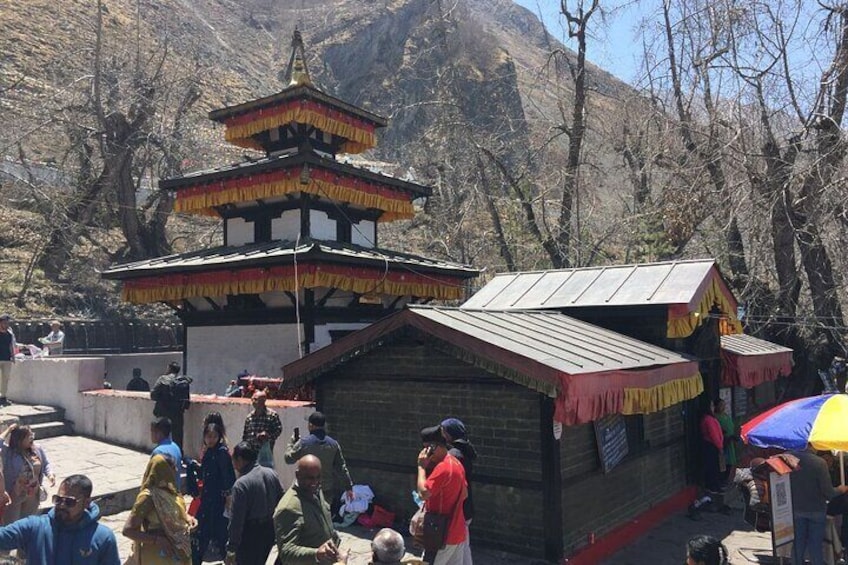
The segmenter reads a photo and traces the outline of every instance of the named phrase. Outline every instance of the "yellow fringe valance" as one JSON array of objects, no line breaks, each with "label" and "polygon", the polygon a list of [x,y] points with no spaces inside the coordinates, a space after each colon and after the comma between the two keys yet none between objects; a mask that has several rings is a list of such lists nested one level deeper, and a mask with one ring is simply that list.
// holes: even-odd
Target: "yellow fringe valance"
[{"label": "yellow fringe valance", "polygon": [[647,389],[635,388],[625,388],[622,409],[622,413],[626,415],[654,413],[679,403],[696,397],[703,392],[703,381],[699,372],[691,377],[673,380]]},{"label": "yellow fringe valance", "polygon": [[298,168],[253,176],[225,180],[218,182],[193,186],[177,191],[174,206],[176,212],[201,214],[216,216],[215,207],[243,202],[248,202],[301,192],[316,195],[335,201],[383,211],[377,221],[386,222],[414,217],[414,208],[409,194],[383,186],[338,175],[318,169],[308,170],[308,176],[302,174],[302,169]]},{"label": "yellow fringe valance", "polygon": [[226,130],[225,135],[226,141],[245,148],[264,149],[251,137],[258,134],[293,122],[307,124],[326,132],[346,139],[341,148],[341,152],[353,154],[361,153],[377,145],[375,129],[373,125],[315,102],[296,100],[280,107],[260,109],[225,121]]},{"label": "yellow fringe valance", "polygon": [[217,297],[229,295],[256,294],[278,291],[296,291],[302,288],[334,288],[359,294],[385,294],[393,296],[414,296],[445,300],[456,300],[463,297],[463,280],[442,275],[422,275],[410,273],[386,272],[382,269],[355,267],[341,267],[306,264],[298,267],[297,277],[292,266],[187,274],[169,275],[128,280],[123,283],[122,300],[133,303],[169,302],[198,297]]},{"label": "yellow fringe valance", "polygon": [[709,315],[714,306],[718,305],[723,317],[721,325],[722,335],[743,333],[742,323],[737,318],[735,301],[727,295],[728,291],[719,280],[716,273],[709,284],[696,310],[683,316],[673,317],[670,311],[667,325],[667,338],[684,338],[690,336],[703,322]]}]

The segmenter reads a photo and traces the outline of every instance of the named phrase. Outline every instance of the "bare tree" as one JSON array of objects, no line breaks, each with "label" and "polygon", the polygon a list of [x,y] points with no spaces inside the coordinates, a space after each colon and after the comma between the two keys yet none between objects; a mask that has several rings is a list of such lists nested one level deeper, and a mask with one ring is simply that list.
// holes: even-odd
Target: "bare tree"
[{"label": "bare tree", "polygon": [[77,173],[75,187],[62,218],[54,222],[40,264],[49,278],[57,278],[67,261],[77,240],[104,207],[110,208],[126,240],[125,257],[137,259],[164,254],[171,251],[164,228],[173,205],[172,196],[147,186],[149,194],[146,202],[137,201],[144,185],[160,174],[172,175],[180,172],[182,146],[187,116],[200,96],[196,69],[186,75],[176,77],[168,65],[168,46],[146,54],[137,41],[130,50],[119,50],[107,46],[102,21],[103,5],[98,1],[95,22],[95,40],[90,88],[82,94],[82,102],[63,106],[58,119],[65,123]]}]

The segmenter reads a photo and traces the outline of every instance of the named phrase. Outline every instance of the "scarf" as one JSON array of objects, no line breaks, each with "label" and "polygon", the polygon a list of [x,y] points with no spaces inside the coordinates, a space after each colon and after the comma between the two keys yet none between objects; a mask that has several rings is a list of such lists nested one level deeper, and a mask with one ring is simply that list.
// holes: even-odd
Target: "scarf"
[{"label": "scarf", "polygon": [[174,547],[181,560],[191,559],[191,545],[189,525],[189,521],[183,500],[177,489],[175,481],[175,469],[163,455],[155,455],[150,460],[143,476],[141,494],[148,494],[153,502],[164,533]]}]

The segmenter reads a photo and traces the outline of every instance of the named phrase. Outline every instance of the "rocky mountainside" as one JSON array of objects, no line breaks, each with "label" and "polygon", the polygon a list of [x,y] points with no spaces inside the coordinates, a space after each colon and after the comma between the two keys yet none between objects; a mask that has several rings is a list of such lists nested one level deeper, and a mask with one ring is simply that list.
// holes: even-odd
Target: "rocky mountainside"
[{"label": "rocky mountainside", "polygon": [[[558,119],[557,101],[571,84],[564,72],[561,81],[547,63],[551,50],[564,48],[547,35],[534,14],[508,0],[455,0],[449,3],[426,0],[145,0],[106,0],[103,5],[106,56],[134,48],[138,37],[142,58],[164,56],[166,66],[176,75],[200,68],[202,96],[197,108],[200,112],[275,92],[281,88],[279,77],[289,53],[288,43],[294,26],[300,26],[307,44],[311,71],[320,88],[393,119],[381,142],[383,154],[403,156],[402,146],[419,136],[428,123],[428,108],[441,97],[439,72],[451,66],[453,85],[467,101],[465,109],[473,123],[490,130],[502,128],[505,121],[527,127],[547,127]],[[0,36],[5,62],[0,70],[3,87],[15,84],[19,87],[5,93],[3,105],[17,109],[21,117],[46,118],[42,110],[76,84],[91,78],[96,6],[91,0],[21,0],[1,7],[5,30]],[[597,105],[627,92],[627,87],[602,70],[593,68],[590,77]],[[18,132],[4,132],[5,141],[14,141]],[[49,148],[35,145],[38,152],[49,153]]]},{"label": "rocky mountainside", "polygon": [[[363,158],[392,163],[396,172],[416,171],[420,183],[463,185],[462,175],[441,177],[445,161],[458,170],[470,167],[468,158],[451,157],[473,142],[495,147],[507,163],[526,160],[527,146],[540,145],[563,120],[563,109],[568,107],[573,83],[567,65],[575,56],[549,36],[533,13],[507,0],[104,0],[100,44],[106,107],[117,106],[140,69],[159,78],[157,104],[173,106],[188,78],[197,82],[201,94],[190,113],[183,171],[203,169],[243,159],[244,151],[227,146],[220,131],[205,118],[209,110],[277,92],[282,86],[280,74],[287,62],[292,31],[298,26],[304,36],[311,74],[319,88],[391,119],[389,127],[381,133],[379,147]],[[0,4],[0,18],[4,22],[0,45],[5,60],[0,69],[0,114],[7,126],[0,131],[0,155],[63,166],[76,146],[68,132],[76,111],[91,101],[96,37],[97,3],[91,0],[21,0]],[[481,226],[456,236],[453,241],[436,241],[440,227],[418,223],[388,227],[400,236],[401,247],[497,269],[499,258],[488,242],[484,219],[471,214],[469,222]],[[589,112],[607,116],[632,91],[612,76],[593,66],[587,76],[590,87]],[[183,225],[171,221],[176,251],[215,241],[207,221],[200,237],[187,236]],[[601,128],[591,128],[587,135],[595,142],[594,158],[614,163],[616,155]],[[566,139],[561,135],[538,168],[557,162]],[[120,237],[101,244],[100,266],[110,262]],[[455,188],[450,207],[466,198],[464,187]],[[12,263],[25,270],[27,252],[20,250]],[[131,120],[136,100],[123,101]],[[562,49],[566,58],[553,62],[550,53]],[[469,232],[479,242],[469,251]],[[88,135],[95,140],[98,133],[85,125]],[[32,241],[24,235],[14,241]],[[604,190],[616,191],[614,182]],[[515,239],[523,237],[517,226]]]}]

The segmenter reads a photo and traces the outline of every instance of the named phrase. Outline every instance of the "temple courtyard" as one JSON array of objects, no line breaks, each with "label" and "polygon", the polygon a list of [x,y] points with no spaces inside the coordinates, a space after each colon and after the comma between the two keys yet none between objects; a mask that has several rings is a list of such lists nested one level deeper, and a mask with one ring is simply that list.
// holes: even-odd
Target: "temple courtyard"
[{"label": "temple courtyard", "polygon": [[[93,480],[94,494],[106,515],[100,520],[116,533],[122,559],[126,559],[131,549],[131,542],[120,533],[138,489],[148,457],[147,453],[76,435],[69,435],[66,428],[59,426],[62,412],[48,406],[16,405],[0,410],[0,421],[17,420],[33,426],[37,435],[36,441],[44,448],[54,468],[58,481],[72,473],[84,473]],[[723,539],[728,548],[733,563],[769,563],[770,549],[770,534],[753,532],[741,519],[741,498],[731,493],[728,501],[733,510],[728,514],[704,512],[693,519],[680,512],[674,514],[623,550],[602,561],[610,565],[636,565],[650,563],[654,565],[678,565],[683,557],[686,539],[698,534],[709,534]],[[342,547],[350,550],[349,565],[366,565],[370,560],[370,540],[377,531],[355,526],[341,531]],[[474,561],[482,565],[540,565],[547,562],[488,549],[477,544],[473,546]],[[45,502],[41,510],[49,508],[50,502]],[[55,492],[55,488],[47,488],[50,496]],[[273,552],[269,564],[275,559]]]}]

